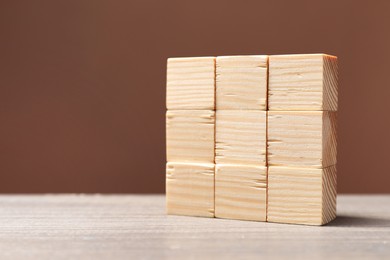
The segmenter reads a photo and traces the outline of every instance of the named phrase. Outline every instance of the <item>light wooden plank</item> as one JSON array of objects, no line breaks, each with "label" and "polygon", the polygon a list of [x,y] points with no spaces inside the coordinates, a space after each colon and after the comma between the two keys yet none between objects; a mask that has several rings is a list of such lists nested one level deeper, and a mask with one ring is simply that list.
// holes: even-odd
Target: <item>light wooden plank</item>
[{"label": "light wooden plank", "polygon": [[168,110],[166,114],[166,133],[167,155],[167,161],[172,162],[207,162],[214,163],[214,150],[215,136],[214,132],[215,126],[215,112],[206,110],[190,110],[170,111]]},{"label": "light wooden plank", "polygon": [[216,163],[233,164],[245,164],[266,165],[266,111],[242,110],[217,110],[216,115],[216,155],[215,159]]},{"label": "light wooden plank", "polygon": [[318,225],[322,225],[328,223],[336,217],[336,166],[331,166],[324,169],[308,168],[281,167],[275,166],[270,166],[268,172],[268,200],[267,221],[272,222],[297,224]]},{"label": "light wooden plank", "polygon": [[222,218],[259,221],[266,221],[266,198],[267,176],[267,168],[264,166],[230,165],[216,164],[215,187],[215,217]]},{"label": "light wooden plank", "polygon": [[215,110],[215,57],[193,57],[191,58],[169,58],[167,62],[167,94],[166,99],[167,109],[172,110]]},{"label": "light wooden plank", "polygon": [[167,163],[166,178],[166,208],[168,214],[210,217],[214,217],[214,164],[176,163]]},{"label": "light wooden plank", "polygon": [[315,111],[320,110],[337,111],[338,96],[337,75],[338,71],[337,66],[337,57],[324,54],[300,54],[298,55],[271,55],[269,58],[269,94],[268,98],[269,102],[269,110],[293,110],[300,111],[304,110]]},{"label": "light wooden plank", "polygon": [[336,112],[322,111],[268,111],[268,138],[267,142],[268,148],[267,153],[268,165],[275,166],[293,166],[314,167],[321,168],[336,164],[337,154],[336,122],[337,124]]},{"label": "light wooden plank", "polygon": [[219,56],[216,60],[216,106],[218,110],[266,110],[267,104],[267,86],[268,56],[264,55],[250,55],[246,56]]},{"label": "light wooden plank", "polygon": [[273,223],[167,215],[165,209],[166,197],[162,195],[143,194],[133,195],[72,194],[42,195],[4,195],[0,195],[0,259],[25,259],[42,260],[65,259],[161,259],[195,259],[257,259],[261,256],[267,259],[362,259],[387,259],[390,254],[390,195],[339,195],[337,199],[337,218],[327,225],[321,227],[278,224]]}]

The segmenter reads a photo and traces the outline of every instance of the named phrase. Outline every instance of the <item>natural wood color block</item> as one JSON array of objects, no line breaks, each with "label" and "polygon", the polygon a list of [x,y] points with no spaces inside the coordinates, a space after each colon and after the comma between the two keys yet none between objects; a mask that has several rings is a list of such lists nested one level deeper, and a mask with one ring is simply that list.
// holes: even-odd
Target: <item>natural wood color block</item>
[{"label": "natural wood color block", "polygon": [[192,58],[169,58],[167,62],[167,94],[166,99],[167,109],[172,110],[184,110],[188,109],[193,110],[215,110],[215,57],[194,57]]},{"label": "natural wood color block", "polygon": [[319,110],[337,111],[338,95],[338,89],[337,82],[338,74],[337,57],[323,54],[302,54],[298,55],[271,55],[269,58],[269,91],[268,89],[269,110],[308,110],[312,111]]},{"label": "natural wood color block", "polygon": [[222,218],[247,220],[262,221],[266,221],[267,168],[263,166],[231,165],[224,165],[216,164],[215,187],[215,217]]},{"label": "natural wood color block", "polygon": [[183,110],[181,111],[167,111],[166,116],[166,133],[167,155],[167,161],[172,162],[206,162],[214,163],[214,141],[215,133],[214,135],[215,123],[215,112],[206,110]]},{"label": "natural wood color block", "polygon": [[266,110],[267,104],[267,84],[268,56],[264,55],[258,55],[254,56],[221,56],[216,58],[216,108],[220,110]]},{"label": "natural wood color block", "polygon": [[166,208],[168,214],[209,217],[214,217],[214,164],[184,163],[167,163],[166,174]]},{"label": "natural wood color block", "polygon": [[322,111],[268,111],[268,138],[267,142],[268,148],[268,165],[275,166],[291,166],[314,167],[321,168],[336,164],[337,150],[337,135],[336,131],[337,117],[336,112]]},{"label": "natural wood color block", "polygon": [[322,225],[328,223],[336,217],[336,166],[331,166],[323,169],[309,168],[303,168],[283,167],[271,166],[268,170],[268,200],[267,221],[272,222],[314,225]]},{"label": "natural wood color block", "polygon": [[266,111],[261,111],[247,110],[243,111],[235,110],[217,110],[216,115],[216,155],[215,159],[216,163],[235,164],[247,164],[266,165],[266,119],[267,121]]}]

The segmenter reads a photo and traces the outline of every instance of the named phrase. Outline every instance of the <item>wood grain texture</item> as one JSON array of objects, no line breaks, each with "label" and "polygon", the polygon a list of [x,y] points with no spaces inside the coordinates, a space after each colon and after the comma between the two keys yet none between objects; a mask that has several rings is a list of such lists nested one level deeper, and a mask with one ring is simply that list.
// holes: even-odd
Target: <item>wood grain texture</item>
[{"label": "wood grain texture", "polygon": [[336,217],[336,166],[331,166],[324,169],[284,167],[270,166],[268,172],[268,200],[267,221],[272,222],[297,224],[318,225],[322,225],[328,223]]},{"label": "wood grain texture", "polygon": [[9,260],[27,259],[32,260],[78,259],[188,259],[259,259],[259,256],[266,259],[386,259],[390,254],[390,195],[339,195],[337,199],[337,209],[338,217],[327,225],[323,226],[282,225],[273,223],[166,215],[165,195],[103,195],[97,194],[83,195],[70,194],[66,195],[0,195],[0,259]]},{"label": "wood grain texture", "polygon": [[215,123],[215,112],[206,110],[193,110],[171,111],[168,110],[166,114],[166,131],[167,153],[167,161],[172,162],[205,162],[214,163]]},{"label": "wood grain texture", "polygon": [[300,111],[304,110],[311,111],[326,110],[333,111],[337,111],[338,96],[337,83],[337,57],[323,54],[300,54],[298,55],[271,55],[269,58],[269,83],[268,90],[269,110],[280,110],[285,111],[289,110]]},{"label": "wood grain texture", "polygon": [[215,159],[216,163],[233,164],[241,164],[266,165],[266,111],[234,110],[217,110],[216,115],[216,155]]},{"label": "wood grain texture", "polygon": [[322,198],[323,196],[322,218],[323,224],[327,223],[331,221],[336,218],[336,214],[337,190],[337,166],[336,165],[328,167],[323,169],[322,182]]},{"label": "wood grain texture", "polygon": [[323,110],[330,111],[337,111],[338,107],[338,61],[337,57],[329,55],[324,55],[323,58]]},{"label": "wood grain texture", "polygon": [[214,217],[214,164],[167,163],[166,178],[166,208],[168,214],[209,217]]},{"label": "wood grain texture", "polygon": [[325,167],[331,165],[335,165],[337,162],[337,112],[323,111],[322,132],[322,165]]},{"label": "wood grain texture", "polygon": [[266,110],[267,104],[267,98],[268,56],[264,55],[249,56],[219,56],[216,60],[216,108],[220,110]]},{"label": "wood grain texture", "polygon": [[222,218],[261,221],[266,221],[266,199],[267,177],[267,168],[263,166],[231,165],[226,165],[216,164],[215,183],[215,217]]},{"label": "wood grain texture", "polygon": [[167,91],[166,102],[168,110],[215,110],[215,57],[194,57],[192,58],[169,58],[167,62]]},{"label": "wood grain texture", "polygon": [[336,164],[337,154],[336,123],[336,112],[320,111],[268,111],[268,138],[267,142],[268,148],[268,165],[275,166],[297,166],[322,168]]}]

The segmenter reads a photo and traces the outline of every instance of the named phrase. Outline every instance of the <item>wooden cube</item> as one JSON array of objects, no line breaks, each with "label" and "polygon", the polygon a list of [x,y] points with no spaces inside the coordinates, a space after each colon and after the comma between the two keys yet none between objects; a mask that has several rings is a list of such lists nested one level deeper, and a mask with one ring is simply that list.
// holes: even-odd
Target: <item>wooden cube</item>
[{"label": "wooden cube", "polygon": [[215,217],[222,218],[247,220],[262,221],[266,221],[266,210],[267,168],[263,166],[233,165],[224,165],[216,164],[215,187]]},{"label": "wooden cube", "polygon": [[209,217],[214,217],[214,164],[186,163],[171,163],[167,163],[166,176],[166,208],[168,214]]},{"label": "wooden cube", "polygon": [[243,110],[217,110],[216,115],[216,155],[215,159],[216,163],[233,164],[247,164],[266,165],[266,115],[267,111]]},{"label": "wooden cube", "polygon": [[269,110],[308,110],[312,111],[319,110],[337,111],[338,96],[337,77],[337,57],[323,54],[304,54],[302,55],[271,55],[269,58],[269,104]]},{"label": "wooden cube", "polygon": [[268,202],[267,221],[272,222],[300,224],[315,225],[322,225],[328,223],[336,217],[336,166],[331,166],[323,169],[309,168],[299,168],[271,166],[268,170]]},{"label": "wooden cube", "polygon": [[267,92],[268,56],[264,55],[259,55],[257,56],[223,56],[217,57],[216,64],[216,108],[220,110],[266,110],[267,104]]},{"label": "wooden cube", "polygon": [[172,162],[205,162],[214,163],[214,141],[215,133],[214,135],[215,123],[215,112],[206,110],[180,110],[176,111],[167,111],[166,116],[166,125],[167,161]]},{"label": "wooden cube", "polygon": [[167,91],[166,102],[168,110],[215,110],[215,57],[195,57],[193,58],[169,58],[167,62]]},{"label": "wooden cube", "polygon": [[322,168],[336,164],[337,149],[336,130],[336,112],[324,111],[268,111],[268,138],[267,142],[268,148],[267,153],[268,165],[273,166],[292,166],[313,167]]}]

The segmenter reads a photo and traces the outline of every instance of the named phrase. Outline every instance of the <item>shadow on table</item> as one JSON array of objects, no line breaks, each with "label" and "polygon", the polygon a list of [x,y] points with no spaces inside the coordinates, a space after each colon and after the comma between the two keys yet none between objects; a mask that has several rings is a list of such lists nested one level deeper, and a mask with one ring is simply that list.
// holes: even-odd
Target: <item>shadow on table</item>
[{"label": "shadow on table", "polygon": [[337,216],[337,218],[333,221],[330,223],[326,225],[332,227],[390,227],[390,219],[384,219],[372,217],[350,216],[340,215],[342,216]]}]

